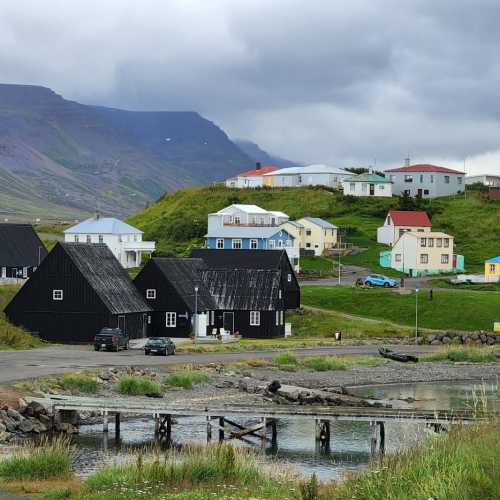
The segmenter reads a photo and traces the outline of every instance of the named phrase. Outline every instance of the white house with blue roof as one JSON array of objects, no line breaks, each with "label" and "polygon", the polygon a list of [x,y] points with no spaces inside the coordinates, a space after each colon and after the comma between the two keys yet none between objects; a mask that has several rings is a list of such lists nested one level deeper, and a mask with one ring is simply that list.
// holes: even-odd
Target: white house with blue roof
[{"label": "white house with blue roof", "polygon": [[155,242],[142,240],[143,231],[115,218],[96,216],[64,230],[65,242],[88,243],[105,243],[124,268],[140,267],[143,253],[151,253],[155,251]]},{"label": "white house with blue roof", "polygon": [[233,204],[217,212],[208,215],[208,225],[206,237],[206,247],[212,249],[245,249],[262,250],[285,249],[295,270],[299,270],[299,256],[300,252],[298,243],[293,235],[280,225],[289,220],[288,214],[278,211],[269,211],[255,205]]}]

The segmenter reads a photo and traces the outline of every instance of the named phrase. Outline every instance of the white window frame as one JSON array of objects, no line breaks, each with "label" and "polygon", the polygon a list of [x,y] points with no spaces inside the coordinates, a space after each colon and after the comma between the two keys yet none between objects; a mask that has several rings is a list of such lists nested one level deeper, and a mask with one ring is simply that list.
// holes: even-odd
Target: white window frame
[{"label": "white window frame", "polygon": [[451,176],[447,175],[445,176],[444,177],[444,183],[446,184],[450,184],[450,177]]},{"label": "white window frame", "polygon": [[250,326],[260,326],[260,311],[250,311]]},{"label": "white window frame", "polygon": [[53,300],[56,301],[62,301],[64,297],[64,293],[62,289],[53,289],[52,294]]},{"label": "white window frame", "polygon": [[270,239],[268,242],[268,246],[270,249],[274,249],[275,247],[275,240]]},{"label": "white window frame", "polygon": [[258,249],[258,240],[256,239],[250,239],[250,249]]},{"label": "white window frame", "polygon": [[156,299],[156,289],[147,289],[146,292],[146,298],[149,299],[153,300]]},{"label": "white window frame", "polygon": [[[232,249],[242,249],[242,240],[240,239],[232,239]],[[236,246],[238,242],[239,242],[239,246]]]},{"label": "white window frame", "polygon": [[74,238],[74,240],[77,244],[79,241],[79,235],[75,235]]},{"label": "white window frame", "polygon": [[351,192],[355,192],[356,188],[356,184],[354,183],[350,183],[349,185],[349,189]]},{"label": "white window frame", "polygon": [[275,313],[276,319],[276,326],[279,326],[280,324],[280,317],[279,312],[280,311],[276,310],[276,315]]},{"label": "white window frame", "polygon": [[288,272],[287,279],[288,282],[292,282],[292,275],[293,274],[289,273]]},{"label": "white window frame", "polygon": [[177,313],[175,312],[166,312],[165,323],[166,327],[169,328],[174,328],[176,327]]},{"label": "white window frame", "polygon": [[449,264],[450,262],[449,254],[441,254],[441,264]]},{"label": "white window frame", "polygon": [[420,254],[420,264],[428,264],[429,262],[429,254]]},{"label": "white window frame", "polygon": [[396,254],[395,255],[395,262],[399,262],[398,263],[402,261],[402,254],[398,253]]},{"label": "white window frame", "polygon": [[104,243],[104,238],[102,234],[101,234],[99,235],[98,236],[98,242],[100,243]]},{"label": "white window frame", "polygon": [[284,325],[284,312],[282,309],[280,312],[280,321],[281,325]]},{"label": "white window frame", "polygon": [[213,311],[209,311],[210,317],[210,322],[209,324],[213,326],[214,324],[215,326],[215,311],[211,310]]},{"label": "white window frame", "polygon": [[224,249],[224,239],[222,238],[217,238],[216,241],[216,249]]}]

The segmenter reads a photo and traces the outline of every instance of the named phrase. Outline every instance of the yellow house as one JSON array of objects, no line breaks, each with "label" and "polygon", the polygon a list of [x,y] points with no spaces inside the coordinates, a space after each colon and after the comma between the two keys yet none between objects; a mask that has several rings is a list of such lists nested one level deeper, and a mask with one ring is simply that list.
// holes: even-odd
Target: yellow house
[{"label": "yellow house", "polygon": [[496,282],[500,281],[500,256],[496,257],[485,261],[485,282]]},{"label": "yellow house", "polygon": [[299,242],[299,248],[307,250],[313,250],[315,255],[319,256],[335,247],[337,243],[337,234],[338,230],[337,226],[319,218],[309,217],[305,217],[295,221],[289,221],[281,225],[284,229],[295,237],[295,241]]}]

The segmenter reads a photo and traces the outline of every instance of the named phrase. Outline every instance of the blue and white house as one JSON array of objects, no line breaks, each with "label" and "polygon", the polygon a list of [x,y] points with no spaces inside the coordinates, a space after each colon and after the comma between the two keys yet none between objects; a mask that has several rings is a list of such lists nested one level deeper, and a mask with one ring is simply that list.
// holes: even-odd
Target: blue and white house
[{"label": "blue and white house", "polygon": [[298,242],[294,236],[280,226],[289,220],[288,215],[282,212],[265,210],[255,205],[233,204],[217,212],[208,215],[208,228],[206,236],[206,247],[212,249],[249,249],[262,250],[285,249],[295,270],[299,271],[299,258],[300,252]]}]

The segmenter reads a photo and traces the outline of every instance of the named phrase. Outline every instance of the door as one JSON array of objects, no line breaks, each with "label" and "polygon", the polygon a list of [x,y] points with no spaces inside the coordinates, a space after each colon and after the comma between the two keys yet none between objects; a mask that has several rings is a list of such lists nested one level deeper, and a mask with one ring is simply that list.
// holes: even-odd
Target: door
[{"label": "door", "polygon": [[423,195],[423,191],[422,189],[418,189],[417,194],[418,197],[422,197]]},{"label": "door", "polygon": [[370,196],[374,196],[375,192],[375,186],[374,184],[370,184],[369,187],[369,192]]},{"label": "door", "polygon": [[142,338],[146,338],[148,336],[147,334],[148,316],[147,314],[143,314],[142,317]]},{"label": "door", "polygon": [[126,331],[126,325],[125,316],[121,315],[119,316],[118,317],[118,327],[125,335]]},{"label": "door", "polygon": [[234,312],[224,312],[223,315],[223,326],[224,330],[229,331],[232,335],[234,332]]}]

